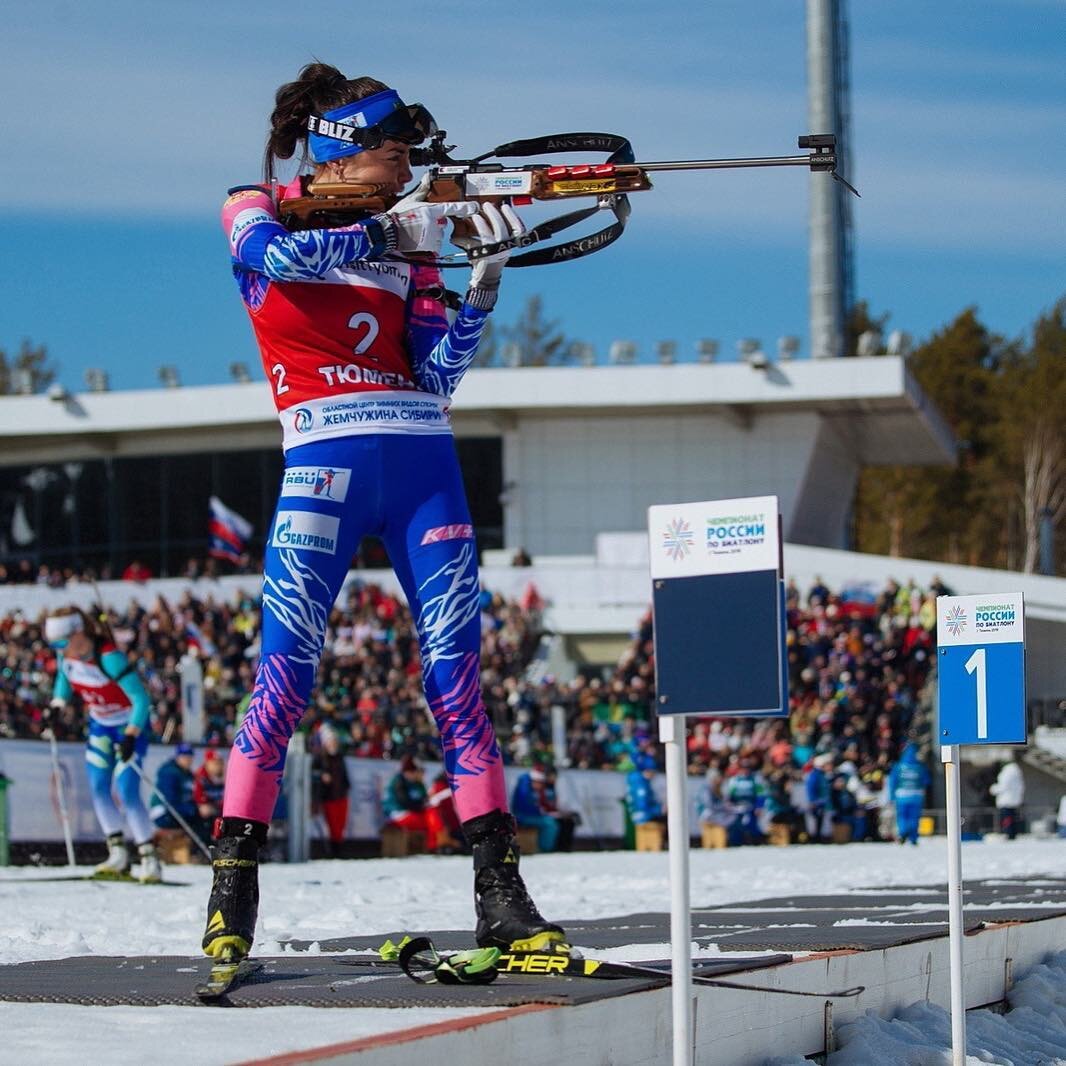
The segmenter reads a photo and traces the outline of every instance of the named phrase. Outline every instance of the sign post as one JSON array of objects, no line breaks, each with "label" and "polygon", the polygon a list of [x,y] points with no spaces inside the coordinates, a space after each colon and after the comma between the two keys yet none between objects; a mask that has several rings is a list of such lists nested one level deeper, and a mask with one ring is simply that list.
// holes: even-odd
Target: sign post
[{"label": "sign post", "polygon": [[673,1066],[691,1066],[694,1058],[689,857],[690,839],[687,786],[686,715],[787,716],[787,680],[780,526],[777,497],[769,496],[649,507],[649,536],[653,598],[657,704],[660,738],[665,747],[671,900]]},{"label": "sign post", "polygon": [[1026,744],[1027,736],[1025,709],[1024,606],[1021,593],[937,597],[938,692],[941,757],[944,764],[947,808],[950,988],[953,1066],[964,1066],[966,1055],[963,898],[961,862],[961,785],[960,752],[962,744]]}]

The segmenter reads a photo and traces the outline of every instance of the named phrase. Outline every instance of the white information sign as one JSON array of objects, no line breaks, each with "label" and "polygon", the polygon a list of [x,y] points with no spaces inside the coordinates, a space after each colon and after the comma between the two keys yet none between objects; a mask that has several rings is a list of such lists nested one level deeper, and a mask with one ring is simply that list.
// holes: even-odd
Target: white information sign
[{"label": "white information sign", "polygon": [[718,501],[670,505],[655,505],[649,508],[650,563],[652,579],[743,573],[777,569],[780,555],[777,496],[762,496]]}]

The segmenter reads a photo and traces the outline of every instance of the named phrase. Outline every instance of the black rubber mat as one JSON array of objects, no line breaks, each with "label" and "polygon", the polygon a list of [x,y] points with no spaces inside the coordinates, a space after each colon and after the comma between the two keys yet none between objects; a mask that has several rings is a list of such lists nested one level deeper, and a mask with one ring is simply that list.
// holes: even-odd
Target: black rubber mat
[{"label": "black rubber mat", "polygon": [[[664,970],[661,979],[644,976],[607,980],[503,973],[490,985],[418,985],[393,966],[344,956],[308,955],[298,958],[261,958],[262,968],[227,996],[224,1005],[236,1007],[290,1006],[407,1008],[412,1007],[508,1007],[526,1004],[577,1005],[658,987],[669,983],[669,962],[641,963]],[[81,957],[0,967],[0,1000],[107,1006],[199,1005],[193,989],[211,968],[206,958],[160,957]],[[700,959],[694,971],[703,976],[717,976],[789,962],[791,955],[775,955],[751,959]]]},{"label": "black rubber mat", "polygon": [[[394,969],[346,953],[373,954],[387,938],[398,939],[398,931],[368,935],[288,942],[288,948],[304,954],[262,959],[263,969],[229,996],[229,1005],[250,1007],[280,1005],[398,1007],[423,1006],[514,1006],[530,1003],[580,1003],[659,986],[669,980],[644,977],[614,981],[505,973],[488,986],[418,985]],[[734,973],[789,961],[789,953],[745,959],[743,953],[879,949],[947,935],[946,886],[922,886],[919,890],[873,889],[827,896],[783,897],[696,910],[693,914],[693,940],[735,954],[699,959],[699,972],[709,976]],[[0,1000],[94,1004],[197,1004],[193,989],[209,968],[208,959],[169,957],[119,958],[87,957],[0,967]],[[1041,920],[1066,915],[1066,879],[1041,878],[971,883],[966,886],[964,918],[968,933],[986,924]],[[601,949],[669,943],[669,915],[661,912],[641,912],[615,917],[564,921],[570,942],[590,955]],[[457,950],[475,946],[470,930],[447,930],[428,933],[440,950]]]}]

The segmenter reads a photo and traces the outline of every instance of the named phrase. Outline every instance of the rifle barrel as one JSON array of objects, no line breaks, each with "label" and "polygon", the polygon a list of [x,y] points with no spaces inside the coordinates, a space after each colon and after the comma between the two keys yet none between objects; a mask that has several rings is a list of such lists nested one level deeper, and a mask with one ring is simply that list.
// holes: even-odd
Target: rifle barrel
[{"label": "rifle barrel", "polygon": [[660,171],[720,169],[730,169],[754,167],[795,166],[810,166],[813,158],[810,154],[792,156],[676,161],[664,161],[634,164],[644,170],[649,172]]}]

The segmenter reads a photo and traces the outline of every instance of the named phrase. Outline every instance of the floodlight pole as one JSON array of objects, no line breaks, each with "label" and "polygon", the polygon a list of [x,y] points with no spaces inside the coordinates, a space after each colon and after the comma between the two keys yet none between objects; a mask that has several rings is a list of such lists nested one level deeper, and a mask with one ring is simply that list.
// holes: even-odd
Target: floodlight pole
[{"label": "floodlight pole", "polygon": [[659,716],[659,737],[665,748],[665,765],[667,781],[667,804],[671,906],[671,988],[672,1002],[673,1066],[693,1066],[694,1052],[689,855],[689,829],[685,735],[686,718],[683,714]]},{"label": "floodlight pole", "polygon": [[966,1066],[966,1020],[963,975],[963,940],[964,936],[961,858],[961,813],[959,745],[945,745],[940,749],[945,772],[947,816],[949,925],[950,987],[950,1003],[952,1042],[952,1066]]}]

